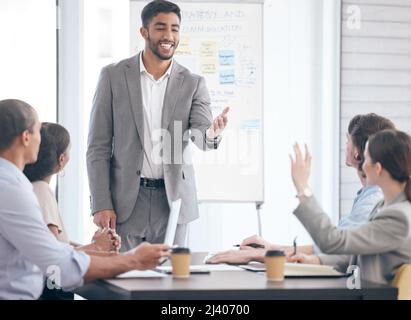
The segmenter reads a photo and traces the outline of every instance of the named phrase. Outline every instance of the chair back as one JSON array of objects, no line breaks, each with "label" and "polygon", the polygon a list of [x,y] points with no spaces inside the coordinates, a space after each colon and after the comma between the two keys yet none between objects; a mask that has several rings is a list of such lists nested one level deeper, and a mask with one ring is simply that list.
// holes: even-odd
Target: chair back
[{"label": "chair back", "polygon": [[398,269],[394,278],[392,285],[398,288],[398,300],[411,300],[411,264],[405,264],[398,268]]}]

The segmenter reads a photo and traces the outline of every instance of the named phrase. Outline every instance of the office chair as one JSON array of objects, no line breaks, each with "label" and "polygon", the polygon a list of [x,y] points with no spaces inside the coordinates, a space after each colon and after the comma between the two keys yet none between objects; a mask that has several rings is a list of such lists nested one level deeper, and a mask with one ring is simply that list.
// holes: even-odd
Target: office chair
[{"label": "office chair", "polygon": [[392,285],[398,288],[398,300],[411,300],[411,264],[403,264],[399,269],[398,267],[396,274],[392,283]]}]

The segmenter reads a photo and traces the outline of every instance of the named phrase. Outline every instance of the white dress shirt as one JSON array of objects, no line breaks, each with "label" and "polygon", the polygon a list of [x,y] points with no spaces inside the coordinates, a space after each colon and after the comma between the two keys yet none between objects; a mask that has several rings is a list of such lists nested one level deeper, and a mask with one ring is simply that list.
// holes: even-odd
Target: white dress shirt
[{"label": "white dress shirt", "polygon": [[0,284],[0,299],[37,299],[43,291],[45,275],[52,275],[63,289],[70,290],[83,284],[83,278],[90,264],[90,257],[82,252],[75,251],[70,245],[59,242],[48,229],[44,222],[37,198],[33,192],[31,183],[21,171],[12,163],[0,157]]},{"label": "white dress shirt", "polygon": [[142,177],[154,179],[163,179],[164,175],[163,166],[159,152],[162,149],[159,146],[159,139],[161,131],[161,125],[164,101],[167,86],[173,65],[173,60],[170,65],[170,66],[164,75],[157,80],[147,71],[144,65],[142,57],[143,53],[140,53],[140,75],[142,95],[142,99],[144,114],[144,153],[145,151],[142,170]]}]

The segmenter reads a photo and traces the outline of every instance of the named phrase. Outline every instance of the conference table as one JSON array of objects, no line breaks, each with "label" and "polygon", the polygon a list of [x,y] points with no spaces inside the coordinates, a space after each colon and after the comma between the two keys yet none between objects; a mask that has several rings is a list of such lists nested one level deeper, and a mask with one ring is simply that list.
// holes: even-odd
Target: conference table
[{"label": "conference table", "polygon": [[[98,280],[90,283],[76,290],[75,293],[86,299],[95,300],[105,299],[114,300],[281,300],[290,299],[303,300],[307,299],[314,300],[364,300],[377,299],[392,300],[397,298],[397,289],[390,286],[362,281],[360,289],[347,289],[347,278],[303,278],[287,278],[282,282],[267,282],[265,273],[240,270],[242,271],[212,271],[208,274],[193,274],[187,279],[175,279],[170,275],[158,278],[135,278]],[[202,264],[206,253],[193,253],[192,260],[192,265]]]}]

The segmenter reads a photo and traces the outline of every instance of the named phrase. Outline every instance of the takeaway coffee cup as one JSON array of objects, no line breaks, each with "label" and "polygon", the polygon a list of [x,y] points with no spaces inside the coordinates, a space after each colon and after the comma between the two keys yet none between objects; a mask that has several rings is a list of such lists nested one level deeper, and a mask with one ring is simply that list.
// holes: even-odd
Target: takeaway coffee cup
[{"label": "takeaway coffee cup", "polygon": [[188,278],[190,274],[190,270],[191,254],[189,248],[179,247],[174,247],[176,248],[172,248],[171,252],[172,274],[174,278]]},{"label": "takeaway coffee cup", "polygon": [[286,259],[285,255],[283,251],[272,250],[268,250],[265,255],[265,262],[267,278],[268,281],[283,281],[284,279],[284,272]]}]

